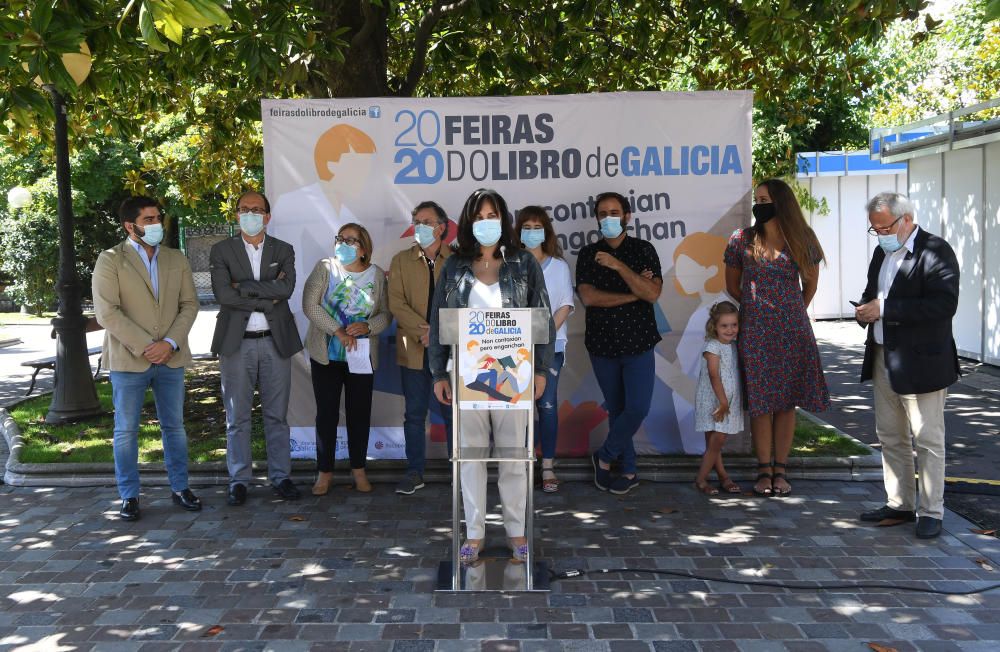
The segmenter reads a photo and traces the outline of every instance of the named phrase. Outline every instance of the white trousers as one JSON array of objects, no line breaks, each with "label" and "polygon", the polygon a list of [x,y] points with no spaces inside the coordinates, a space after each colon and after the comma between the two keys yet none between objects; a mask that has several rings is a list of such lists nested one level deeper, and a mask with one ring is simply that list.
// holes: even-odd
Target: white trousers
[{"label": "white trousers", "polygon": [[[485,448],[490,446],[490,433],[492,430],[494,447],[499,448],[526,447],[527,417],[532,413],[527,410],[461,410],[459,444],[463,448]],[[522,462],[500,462],[499,467],[498,487],[502,505],[504,525],[508,537],[525,536],[525,519],[527,495],[527,473],[526,464]],[[468,539],[482,539],[485,535],[485,519],[488,508],[487,499],[487,462],[462,462],[461,467],[461,486]]]},{"label": "white trousers", "polygon": [[[892,389],[884,361],[882,346],[876,346],[874,351],[875,359],[873,379],[877,437],[882,445],[882,456],[887,504],[894,509],[910,511],[917,510],[919,515],[943,519],[943,499],[945,472],[945,435],[944,412],[946,389],[920,394],[897,394]],[[913,452],[915,444],[919,469],[919,507],[917,501]]]}]

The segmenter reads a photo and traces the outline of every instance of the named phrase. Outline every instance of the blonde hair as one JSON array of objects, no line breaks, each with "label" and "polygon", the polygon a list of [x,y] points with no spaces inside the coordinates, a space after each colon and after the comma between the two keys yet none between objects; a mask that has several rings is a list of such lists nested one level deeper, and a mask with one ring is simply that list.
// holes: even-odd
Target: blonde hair
[{"label": "blonde hair", "polygon": [[470,340],[467,344],[467,350],[471,350],[474,346],[477,347],[479,346],[479,342],[475,340]]},{"label": "blonde hair", "polygon": [[376,152],[375,143],[366,133],[350,125],[344,124],[337,124],[330,128],[319,137],[314,148],[314,162],[318,178],[324,181],[329,181],[335,175],[328,169],[328,162],[339,162],[343,154],[351,152],[371,154]]},{"label": "blonde hair", "polygon": [[522,356],[526,358],[530,357],[530,352],[528,349],[524,348],[520,348],[517,352],[517,354]]},{"label": "blonde hair", "polygon": [[709,314],[709,318],[706,323],[706,332],[705,336],[706,340],[713,339],[718,339],[717,326],[719,319],[723,316],[729,314],[736,314],[739,320],[739,310],[732,302],[725,300],[715,303],[710,309]]}]

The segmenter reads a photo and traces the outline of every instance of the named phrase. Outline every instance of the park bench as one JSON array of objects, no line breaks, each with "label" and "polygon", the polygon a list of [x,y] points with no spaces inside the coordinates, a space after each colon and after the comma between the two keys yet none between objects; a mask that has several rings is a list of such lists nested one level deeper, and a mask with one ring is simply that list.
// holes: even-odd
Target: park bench
[{"label": "park bench", "polygon": [[[20,366],[30,367],[34,368],[29,387],[23,396],[28,396],[32,393],[35,386],[38,373],[43,369],[49,369],[55,371],[56,357],[55,355],[22,362]],[[91,332],[103,329],[94,317],[89,317],[86,327],[86,332]],[[102,346],[97,346],[88,348],[88,356],[99,355],[102,353]],[[95,379],[100,373],[103,359],[99,357],[97,369],[94,375]],[[54,339],[56,335],[54,328],[50,337]]]}]

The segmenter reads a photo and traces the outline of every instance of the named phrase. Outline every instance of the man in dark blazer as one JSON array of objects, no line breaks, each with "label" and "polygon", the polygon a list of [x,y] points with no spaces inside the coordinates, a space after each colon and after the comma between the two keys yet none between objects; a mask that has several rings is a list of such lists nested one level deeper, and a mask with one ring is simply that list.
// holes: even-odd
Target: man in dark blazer
[{"label": "man in dark blazer", "polygon": [[[869,233],[880,240],[869,267],[867,285],[856,311],[856,320],[868,329],[861,381],[873,380],[877,435],[881,443],[887,504],[881,508],[861,514],[861,521],[878,522],[888,519],[911,523],[920,511],[915,534],[919,538],[934,538],[941,532],[945,470],[944,405],[948,387],[956,381],[960,372],[956,347],[952,334],[952,320],[958,305],[960,272],[955,253],[947,242],[915,225],[913,205],[904,195],[888,192],[876,196],[868,203]],[[913,447],[915,442],[919,467],[919,511],[914,480]]]},{"label": "man in dark blazer", "polygon": [[241,235],[215,243],[209,255],[213,290],[220,307],[211,350],[219,355],[223,399],[227,417],[227,464],[230,480],[227,503],[235,506],[244,504],[252,474],[251,435],[251,416],[254,388],[259,387],[268,461],[268,476],[275,493],[285,500],[296,500],[302,495],[290,479],[290,436],[286,417],[290,389],[291,357],[303,348],[288,302],[295,286],[294,250],[290,244],[267,235],[264,230],[270,219],[270,204],[263,194],[251,191],[240,196],[235,212],[240,224]]}]

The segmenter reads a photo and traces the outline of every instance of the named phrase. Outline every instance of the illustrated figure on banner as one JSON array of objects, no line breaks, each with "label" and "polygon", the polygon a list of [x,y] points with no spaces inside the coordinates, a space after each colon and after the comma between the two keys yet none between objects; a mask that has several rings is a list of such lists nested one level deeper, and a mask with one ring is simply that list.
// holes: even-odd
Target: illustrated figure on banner
[{"label": "illustrated figure on banner", "polygon": [[694,404],[704,338],[704,328],[712,305],[725,297],[725,269],[723,257],[727,242],[724,238],[704,232],[694,232],[683,239],[673,253],[675,279],[674,288],[681,296],[696,296],[700,302],[692,312],[676,349],[676,362],[672,364],[657,351],[656,375],[673,389],[673,403],[684,453],[689,454],[702,454],[705,450],[704,434],[694,430]]},{"label": "illustrated figure on banner", "polygon": [[[279,196],[275,204],[276,225],[280,228],[282,237],[297,243],[300,260],[304,270],[329,254],[323,243],[330,242],[342,225],[359,221],[348,205],[360,198],[370,175],[376,147],[371,137],[362,130],[347,124],[336,124],[324,132],[316,141],[313,156],[317,181]],[[300,296],[293,295],[290,301],[291,305],[300,305]]]}]

